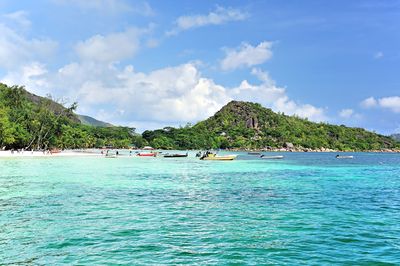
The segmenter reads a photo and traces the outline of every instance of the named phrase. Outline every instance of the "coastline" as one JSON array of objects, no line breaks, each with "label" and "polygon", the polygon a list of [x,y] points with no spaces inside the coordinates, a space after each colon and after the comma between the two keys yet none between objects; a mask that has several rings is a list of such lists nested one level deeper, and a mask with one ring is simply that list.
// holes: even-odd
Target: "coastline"
[{"label": "coastline", "polygon": [[68,157],[75,156],[73,157],[86,156],[100,156],[103,154],[91,152],[86,151],[70,150],[62,151],[57,153],[53,153],[40,151],[16,151],[12,152],[11,150],[7,150],[3,151],[0,151],[0,158],[10,158],[31,157]]},{"label": "coastline", "polygon": [[316,152],[321,153],[319,152],[332,153],[354,152],[373,153],[400,153],[400,149],[392,149],[370,150],[337,150],[326,148],[315,149],[305,148],[279,148],[257,149],[238,149],[232,148],[234,149],[226,149],[227,151],[240,152],[240,151],[245,152]]},{"label": "coastline", "polygon": [[[83,150],[65,150],[60,152],[54,153],[39,151],[18,151],[4,150],[0,150],[0,158],[21,158],[44,157],[102,157],[105,155],[101,153],[101,149],[91,149],[87,150],[81,149]],[[345,151],[330,149],[320,148],[322,149],[296,148],[279,148],[257,149],[241,149],[234,148],[230,149],[225,149],[222,151],[233,152],[283,152],[308,153],[306,152],[315,153],[350,153],[354,152],[367,153],[400,153],[400,150],[394,149],[370,150],[359,151],[357,150],[351,150]],[[188,151],[199,151],[199,149],[191,149]]]}]

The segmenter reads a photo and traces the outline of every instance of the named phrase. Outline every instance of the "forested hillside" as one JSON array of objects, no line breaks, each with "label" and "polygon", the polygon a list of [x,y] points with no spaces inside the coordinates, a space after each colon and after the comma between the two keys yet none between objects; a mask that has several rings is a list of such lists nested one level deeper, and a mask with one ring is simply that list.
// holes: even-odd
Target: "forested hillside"
[{"label": "forested hillside", "polygon": [[289,116],[277,113],[256,103],[232,101],[211,117],[194,125],[181,128],[166,128],[153,131],[144,131],[143,136],[152,146],[160,148],[177,148],[181,149],[196,148],[236,148],[259,149],[268,147],[275,148],[283,147],[288,144],[293,147],[314,149],[325,148],[337,150],[358,150],[362,151],[369,150],[391,149],[399,147],[399,143],[389,137],[373,133],[360,128],[353,128],[323,123],[316,123],[294,116]]},{"label": "forested hillside", "polygon": [[15,86],[10,87],[0,83],[0,148],[15,149],[80,148],[100,147],[104,146],[127,147],[133,143],[137,143],[141,146],[142,140],[140,135],[135,133],[135,129],[126,127],[99,127],[82,124],[74,112],[77,106],[76,102],[67,108],[49,98],[45,98],[37,96],[26,91],[23,87]]}]

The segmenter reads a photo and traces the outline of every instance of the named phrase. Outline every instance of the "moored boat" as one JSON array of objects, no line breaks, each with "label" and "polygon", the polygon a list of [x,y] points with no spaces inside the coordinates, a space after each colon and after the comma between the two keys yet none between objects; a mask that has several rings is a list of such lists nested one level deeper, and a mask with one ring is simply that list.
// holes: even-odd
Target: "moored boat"
[{"label": "moored boat", "polygon": [[270,156],[266,155],[261,155],[260,158],[263,159],[283,159],[284,157],[285,156],[279,155]]},{"label": "moored boat", "polygon": [[355,156],[347,155],[349,156],[343,155],[336,155],[336,157],[334,158],[341,159],[353,159],[354,157]]},{"label": "moored boat", "polygon": [[238,156],[236,155],[222,155],[224,156],[217,155],[213,153],[207,153],[201,157],[200,156],[200,160],[213,160],[228,161],[233,160]]},{"label": "moored boat", "polygon": [[162,156],[165,158],[177,158],[184,157],[188,157],[188,153],[184,154],[170,154],[168,153]]},{"label": "moored boat", "polygon": [[248,155],[259,155],[262,153],[258,152],[248,152]]},{"label": "moored boat", "polygon": [[152,152],[151,153],[141,152],[137,154],[137,156],[144,157],[156,157],[157,154]]},{"label": "moored boat", "polygon": [[[120,154],[119,153],[118,151],[113,151],[107,150],[105,154],[105,158],[118,158],[116,157]],[[104,154],[102,150],[101,154]]]}]

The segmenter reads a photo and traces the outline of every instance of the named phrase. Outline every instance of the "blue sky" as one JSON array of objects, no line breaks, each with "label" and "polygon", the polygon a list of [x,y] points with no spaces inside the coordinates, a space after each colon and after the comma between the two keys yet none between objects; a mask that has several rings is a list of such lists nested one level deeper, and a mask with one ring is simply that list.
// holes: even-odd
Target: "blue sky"
[{"label": "blue sky", "polygon": [[276,111],[307,117],[311,120],[362,127],[386,134],[400,132],[400,1],[190,1],[56,0],[20,1],[2,0],[0,4],[0,80],[10,85],[18,84],[39,95],[51,94],[55,98],[67,102],[78,101],[79,112],[116,124],[134,126],[140,130],[194,123],[211,115],[232,99],[258,102]]}]

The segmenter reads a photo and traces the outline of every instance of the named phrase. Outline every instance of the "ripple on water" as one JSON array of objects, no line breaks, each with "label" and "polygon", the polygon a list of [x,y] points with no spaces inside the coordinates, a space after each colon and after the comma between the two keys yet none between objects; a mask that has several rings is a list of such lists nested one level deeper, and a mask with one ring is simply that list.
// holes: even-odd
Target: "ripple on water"
[{"label": "ripple on water", "polygon": [[325,154],[288,154],[282,162],[265,162],[251,158],[229,162],[202,162],[194,159],[165,161],[161,159],[149,160],[134,158],[123,158],[116,160],[103,160],[99,158],[61,158],[53,159],[0,161],[0,264],[68,265],[129,264],[143,265],[178,264],[218,265],[237,264],[260,265],[264,264],[291,265],[305,264],[320,265],[342,264],[351,265],[400,265],[400,180],[399,157],[395,155],[371,155],[359,154],[351,163],[338,162]]}]

